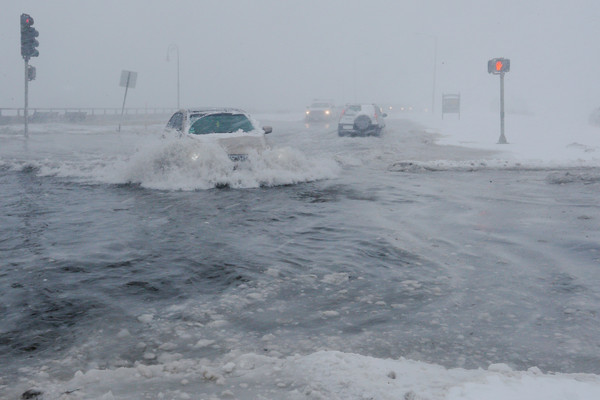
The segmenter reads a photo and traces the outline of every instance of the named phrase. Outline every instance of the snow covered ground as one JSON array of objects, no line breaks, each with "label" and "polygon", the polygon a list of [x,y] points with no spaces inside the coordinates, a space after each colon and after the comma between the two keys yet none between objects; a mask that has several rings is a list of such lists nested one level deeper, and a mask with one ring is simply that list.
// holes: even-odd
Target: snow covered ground
[{"label": "snow covered ground", "polygon": [[[44,399],[100,399],[105,400],[139,398],[166,399],[295,399],[343,400],[348,399],[409,400],[592,400],[600,398],[600,377],[589,374],[545,374],[535,367],[525,371],[514,371],[504,364],[491,364],[487,370],[446,369],[440,366],[403,359],[389,360],[333,351],[321,351],[305,356],[292,356],[284,359],[254,354],[230,355],[228,360],[221,365],[209,365],[206,361],[186,359],[180,355],[176,361],[165,357],[156,365],[139,364],[132,368],[119,368],[115,370],[92,369],[84,373],[79,371],[67,382],[44,389]],[[206,390],[207,384],[213,386],[214,394],[198,395]],[[137,393],[137,397],[123,396],[122,392]]]},{"label": "snow covered ground", "polygon": [[533,115],[505,114],[505,138],[509,144],[497,144],[500,137],[500,118],[498,113],[486,112],[479,113],[462,115],[460,119],[454,114],[446,114],[443,120],[439,119],[422,118],[424,125],[443,135],[438,143],[499,151],[503,152],[502,158],[542,166],[554,165],[571,166],[600,164],[600,127],[590,125],[584,115],[569,120],[560,115]]}]

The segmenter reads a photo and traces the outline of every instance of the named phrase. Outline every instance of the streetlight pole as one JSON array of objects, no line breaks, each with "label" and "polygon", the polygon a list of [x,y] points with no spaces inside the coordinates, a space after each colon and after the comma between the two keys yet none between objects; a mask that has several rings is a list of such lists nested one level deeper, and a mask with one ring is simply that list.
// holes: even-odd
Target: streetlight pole
[{"label": "streetlight pole", "polygon": [[432,92],[431,111],[432,115],[434,114],[435,106],[436,85],[437,71],[437,63],[438,41],[438,36],[432,34],[421,32],[412,32],[412,34],[417,35],[424,36],[433,39],[434,43],[433,66]]},{"label": "streetlight pole", "polygon": [[436,90],[436,80],[437,58],[437,36],[434,36],[434,57],[433,74],[432,95],[432,106],[431,104],[432,115],[434,115],[435,98]]},{"label": "streetlight pole", "polygon": [[177,45],[176,44],[172,44],[168,46],[167,55],[167,61],[169,61],[169,55],[172,50],[176,50],[177,54],[177,109],[181,108],[180,107],[180,69],[179,54],[179,50]]}]

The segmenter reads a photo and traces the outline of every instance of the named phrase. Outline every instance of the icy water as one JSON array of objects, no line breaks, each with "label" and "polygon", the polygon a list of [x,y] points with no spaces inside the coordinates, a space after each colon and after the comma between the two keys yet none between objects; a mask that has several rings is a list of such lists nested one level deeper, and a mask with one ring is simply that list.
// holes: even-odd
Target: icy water
[{"label": "icy water", "polygon": [[[328,350],[372,356],[381,359],[403,357],[449,368],[486,368],[492,363],[505,363],[521,371],[535,366],[544,371],[600,373],[600,200],[600,169],[593,167],[538,166],[512,162],[499,154],[434,144],[435,136],[409,120],[391,119],[383,138],[338,138],[333,126],[306,126],[299,121],[262,120],[275,128],[269,139],[273,150],[234,170],[224,154],[202,153],[199,160],[190,160],[184,143],[160,139],[161,126],[129,126],[119,136],[111,126],[34,125],[28,141],[18,135],[18,126],[0,130],[0,398],[16,398],[28,388],[57,388],[79,371],[114,371],[108,388],[116,398],[149,398],[165,388],[164,382],[118,379],[120,369],[145,366],[168,365],[174,360],[201,360],[202,365],[223,365],[232,355],[259,354],[274,360]],[[222,393],[227,386],[203,370],[199,393]],[[63,398],[93,398],[84,395],[62,389]],[[279,394],[264,398],[286,398],[287,388],[281,385]]]}]

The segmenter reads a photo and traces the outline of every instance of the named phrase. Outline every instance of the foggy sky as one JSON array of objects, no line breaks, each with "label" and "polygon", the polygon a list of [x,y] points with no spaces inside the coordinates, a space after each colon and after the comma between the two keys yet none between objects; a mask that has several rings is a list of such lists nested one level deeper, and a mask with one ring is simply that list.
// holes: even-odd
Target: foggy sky
[{"label": "foggy sky", "polygon": [[172,51],[167,63],[167,48],[172,44],[179,46],[182,106],[234,106],[250,109],[287,110],[302,109],[314,98],[333,98],[337,104],[354,101],[431,106],[435,66],[435,102],[439,108],[441,93],[461,93],[464,106],[491,108],[499,93],[498,77],[487,74],[487,60],[496,57],[511,58],[511,70],[505,78],[507,107],[538,113],[590,111],[600,105],[600,81],[597,70],[600,63],[600,3],[596,0],[559,1],[555,0],[423,0],[419,1],[381,0],[197,0],[0,0],[0,55],[0,107],[23,107],[23,60],[20,55],[19,15],[30,13],[40,34],[39,56],[29,62],[37,68],[37,79],[30,83],[30,107],[121,107],[124,89],[118,86],[121,70],[138,71],[137,87],[128,94],[127,107],[176,107],[177,52]]}]

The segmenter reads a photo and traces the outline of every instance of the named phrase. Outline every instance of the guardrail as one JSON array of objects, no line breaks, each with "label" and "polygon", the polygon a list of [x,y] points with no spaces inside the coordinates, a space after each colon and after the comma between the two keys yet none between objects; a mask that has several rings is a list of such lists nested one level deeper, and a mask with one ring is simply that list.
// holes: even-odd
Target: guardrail
[{"label": "guardrail", "polygon": [[[103,120],[107,119],[112,120],[120,118],[121,114],[121,108],[46,108],[33,107],[28,109],[28,122],[34,123],[39,122],[78,122],[99,120]],[[123,115],[124,120],[130,120],[138,117],[144,119],[169,116],[177,110],[174,108],[159,108],[155,107],[151,108],[124,108]],[[24,108],[0,108],[0,124],[17,123],[23,121],[24,115]]]}]

